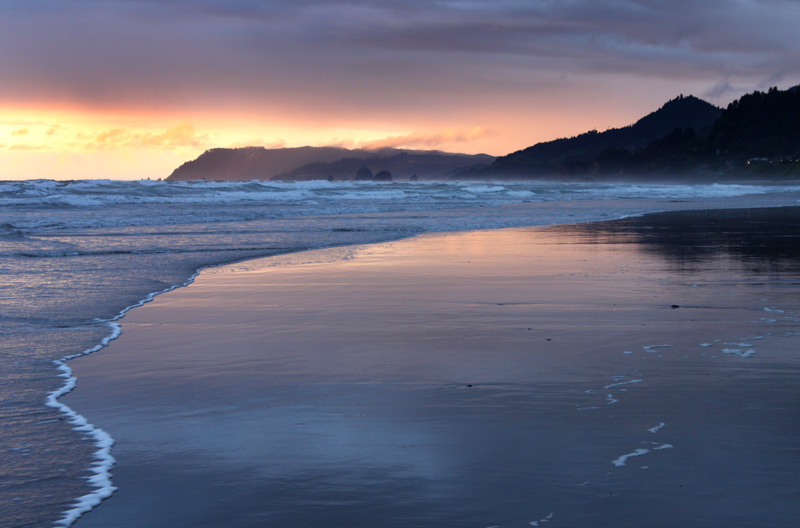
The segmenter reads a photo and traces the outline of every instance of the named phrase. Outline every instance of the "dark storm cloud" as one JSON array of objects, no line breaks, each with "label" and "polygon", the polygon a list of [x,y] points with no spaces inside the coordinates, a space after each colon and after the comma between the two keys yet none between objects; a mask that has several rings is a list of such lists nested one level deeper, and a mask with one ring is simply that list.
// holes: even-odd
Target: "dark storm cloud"
[{"label": "dark storm cloud", "polygon": [[290,104],[315,104],[327,98],[343,105],[352,100],[361,104],[402,103],[411,89],[418,96],[427,92],[476,93],[513,81],[522,86],[542,75],[579,74],[621,74],[645,78],[682,78],[707,82],[710,94],[727,95],[733,78],[753,86],[800,70],[799,2],[785,0],[619,1],[319,1],[125,0],[45,1],[4,1],[0,7],[0,97],[10,100],[51,99],[116,105],[173,104],[191,100],[219,104],[258,99],[281,99]]}]

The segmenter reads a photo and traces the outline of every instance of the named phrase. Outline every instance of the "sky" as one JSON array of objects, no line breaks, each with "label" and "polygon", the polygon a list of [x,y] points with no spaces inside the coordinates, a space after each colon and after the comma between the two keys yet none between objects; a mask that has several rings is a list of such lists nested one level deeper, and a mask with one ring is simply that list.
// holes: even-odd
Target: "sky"
[{"label": "sky", "polygon": [[405,0],[278,0],[0,0],[0,179],[165,178],[177,166],[209,148],[247,146],[281,147],[335,145],[347,147],[393,147],[504,155],[541,141],[630,124],[680,94],[692,94],[722,107],[747,92],[800,85],[800,0]]}]

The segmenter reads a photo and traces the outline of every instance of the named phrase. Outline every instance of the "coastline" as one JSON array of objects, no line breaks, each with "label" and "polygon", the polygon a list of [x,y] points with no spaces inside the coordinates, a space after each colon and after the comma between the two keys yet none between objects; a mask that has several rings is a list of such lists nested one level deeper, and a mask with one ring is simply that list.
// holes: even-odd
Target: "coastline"
[{"label": "coastline", "polygon": [[[627,454],[618,454],[617,458],[614,460],[619,461],[620,465],[617,467],[621,467],[625,464],[631,462],[630,457],[636,454],[638,454],[641,456],[645,455],[645,453],[641,453],[637,450],[634,450]],[[613,388],[614,383],[628,383],[633,384],[633,380],[636,378],[626,379],[622,378],[621,381],[616,381],[613,383],[609,383],[605,385],[602,386],[602,388],[607,390]],[[646,346],[655,347],[650,349],[650,350],[654,350],[661,345],[658,345],[655,341],[647,345],[643,345],[641,346]],[[251,266],[255,264],[252,263],[250,264],[243,264],[239,267],[243,267],[246,269]],[[458,235],[438,235],[441,236],[445,239],[449,236],[452,238],[453,237],[458,237]],[[91,519],[91,515],[86,518],[87,523],[90,523],[87,525],[91,525],[91,521],[88,520]],[[87,398],[83,398],[81,402],[86,403],[92,398],[85,399]],[[651,428],[655,428],[659,425],[657,423],[653,423],[653,424],[651,424]],[[512,303],[501,303],[505,306],[511,306],[514,304]],[[67,398],[69,399],[75,397],[78,393],[74,394]],[[106,376],[110,374],[110,372],[105,372],[104,376]],[[671,448],[663,447],[660,449],[666,450]],[[355,260],[356,261],[358,261],[361,257],[357,256]],[[76,363],[80,363],[84,362],[81,359],[80,361],[76,361]],[[662,443],[664,444],[659,444],[663,446],[669,445],[666,443]],[[471,236],[468,234],[464,234],[466,235],[461,235],[464,236]],[[191,288],[187,288],[189,289],[185,289],[186,291],[191,290]],[[96,356],[96,358],[100,358],[102,356]],[[111,352],[110,348],[109,350],[105,352]],[[163,298],[165,299],[170,296],[167,296]],[[106,386],[106,390],[110,387]],[[293,260],[290,257],[289,261]],[[214,275],[218,274],[215,271]],[[377,339],[381,336],[376,336]],[[119,343],[115,343],[115,345],[113,346],[115,346]],[[573,348],[575,348],[575,346],[573,343]],[[644,353],[651,353],[648,351]],[[590,412],[589,408],[586,410]],[[390,247],[393,244],[389,244]],[[131,315],[135,313],[137,312],[133,312]],[[637,448],[640,449],[645,449],[643,448]],[[776,310],[779,308],[775,308]],[[586,407],[590,407],[592,406],[588,406]],[[170,524],[166,524],[164,525],[168,525]],[[229,267],[226,268],[230,268],[230,265]],[[124,320],[123,323],[124,325]],[[744,359],[746,358],[741,358]],[[82,383],[83,385],[83,380]],[[656,433],[651,433],[654,434]],[[615,466],[617,465],[616,463]]]}]

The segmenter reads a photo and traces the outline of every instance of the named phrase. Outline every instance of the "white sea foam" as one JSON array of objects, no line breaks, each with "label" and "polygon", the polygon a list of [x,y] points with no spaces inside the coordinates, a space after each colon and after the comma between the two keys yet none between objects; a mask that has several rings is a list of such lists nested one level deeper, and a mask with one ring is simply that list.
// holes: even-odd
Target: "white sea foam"
[{"label": "white sea foam", "polygon": [[532,521],[528,524],[531,526],[535,526],[536,527],[540,526],[540,523],[546,523],[550,521],[554,516],[554,512],[552,512],[542,519],[538,521]]},{"label": "white sea foam", "polygon": [[60,376],[66,379],[64,385],[47,396],[46,405],[57,409],[66,416],[73,428],[84,433],[93,440],[97,448],[94,454],[96,461],[89,468],[92,474],[89,479],[94,489],[91,493],[77,498],[70,509],[63,513],[63,517],[54,524],[60,526],[70,527],[78,518],[98,505],[105,499],[111,496],[117,488],[111,484],[111,469],[116,462],[110,451],[114,442],[112,437],[101,429],[94,426],[83,417],[66,405],[58,401],[60,397],[72,391],[77,385],[77,379],[73,375],[73,370],[65,363],[72,359],[99,351],[121,335],[121,328],[118,323],[108,322],[111,332],[98,345],[81,353],[68,356],[54,362],[61,372]]},{"label": "white sea foam", "polygon": [[532,191],[524,190],[521,190],[517,191],[508,191],[507,194],[508,196],[520,198],[528,198],[536,196],[536,193]]},{"label": "white sea foam", "polygon": [[672,347],[672,345],[666,344],[663,344],[659,345],[649,345],[641,347],[646,351],[651,352],[652,352],[656,349],[663,348],[668,348]]},{"label": "white sea foam", "polygon": [[[45,180],[0,183],[0,206],[20,206],[47,207],[60,212],[58,207],[81,208],[132,205],[139,206],[163,204],[201,206],[201,210],[224,205],[229,216],[231,205],[237,204],[264,209],[257,214],[285,215],[281,208],[290,208],[293,214],[333,214],[419,208],[438,209],[471,206],[483,207],[537,201],[590,201],[639,198],[710,199],[796,191],[790,187],[723,185],[646,185],[579,183],[556,183],[529,181],[477,184],[473,182],[329,182],[325,181],[291,182],[256,181],[242,182],[185,182],[89,180],[65,182]],[[89,220],[103,226],[115,225],[113,215],[98,216],[68,219],[60,214],[53,227],[58,227],[61,222],[76,222],[71,227],[90,227]],[[139,225],[169,224],[169,215],[144,215]],[[24,226],[44,228],[55,219],[24,218],[26,222],[43,222]],[[210,210],[197,211],[199,221],[209,218]],[[648,210],[623,212],[620,216],[635,216]],[[133,220],[129,218],[120,225],[128,225]],[[222,219],[226,215],[216,210]]]},{"label": "white sea foam", "polygon": [[640,383],[644,380],[638,379],[634,379],[627,381],[614,383],[603,387],[605,389],[609,389],[613,387],[625,385],[630,384]]},{"label": "white sea foam", "polygon": [[726,348],[721,350],[725,354],[736,355],[743,358],[749,358],[756,354],[756,350],[752,349],[745,350],[741,349],[730,349]]},{"label": "white sea foam", "polygon": [[647,430],[650,432],[654,434],[658,432],[661,429],[667,425],[663,422],[662,422],[656,426],[649,429]]},{"label": "white sea foam", "polygon": [[472,193],[494,193],[504,191],[507,189],[503,186],[491,185],[470,185],[463,188],[466,191]]},{"label": "white sea foam", "polygon": [[[645,448],[638,448],[634,452],[625,454],[612,461],[615,466],[620,467],[625,466],[628,459],[650,453],[652,450]],[[641,443],[657,446],[651,449],[654,451],[669,449],[674,448],[673,444],[653,442],[643,442]],[[655,431],[649,430],[653,433]]]},{"label": "white sea foam", "polygon": [[625,466],[628,459],[637,456],[641,456],[650,452],[650,449],[640,448],[635,450],[635,451],[631,453],[625,454],[612,461],[615,466],[620,467]]},{"label": "white sea foam", "polygon": [[96,461],[89,468],[91,475],[88,479],[93,488],[92,492],[75,499],[72,507],[64,512],[62,518],[54,522],[55,526],[70,527],[82,516],[96,507],[104,500],[110,497],[117,489],[112,482],[111,470],[115,464],[115,460],[111,453],[114,441],[108,433],[90,423],[87,419],[59,400],[63,396],[74,390],[77,385],[77,380],[67,362],[100,351],[120,336],[122,332],[121,325],[116,322],[132,309],[150,302],[158,295],[192,283],[199,273],[199,269],[193,276],[182,285],[169,287],[157,292],[152,292],[138,302],[123,309],[112,319],[96,322],[108,325],[110,332],[99,344],[82,352],[70,355],[54,361],[60,372],[59,376],[66,379],[65,383],[58,389],[48,394],[45,404],[57,409],[66,416],[73,429],[82,432],[94,442],[97,449],[94,454]]}]

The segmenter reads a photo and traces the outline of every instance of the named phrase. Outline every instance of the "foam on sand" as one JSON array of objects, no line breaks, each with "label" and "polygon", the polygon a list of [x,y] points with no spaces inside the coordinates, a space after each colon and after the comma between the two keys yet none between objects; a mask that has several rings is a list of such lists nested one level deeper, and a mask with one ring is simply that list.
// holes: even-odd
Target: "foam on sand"
[{"label": "foam on sand", "polygon": [[640,383],[644,380],[640,379],[634,379],[627,381],[614,383],[603,387],[605,389],[609,389],[613,387],[625,385],[630,384]]},{"label": "foam on sand", "polygon": [[648,352],[652,352],[656,349],[663,348],[668,348],[672,347],[672,345],[666,344],[663,344],[659,345],[649,345],[641,347],[646,351]]},{"label": "foam on sand", "polygon": [[540,526],[540,523],[546,523],[550,521],[554,516],[553,512],[549,513],[545,518],[538,520],[540,521],[532,521],[528,524],[531,526],[535,526],[536,527]]},{"label": "foam on sand", "polygon": [[63,396],[73,391],[77,386],[77,378],[67,363],[74,359],[95,353],[105,348],[122,334],[122,327],[117,321],[131,310],[150,302],[158,295],[192,283],[200,272],[200,269],[182,285],[169,287],[157,292],[152,292],[138,302],[123,309],[113,319],[96,322],[108,325],[110,332],[99,344],[82,352],[63,357],[53,362],[61,372],[59,376],[66,379],[65,383],[58,389],[49,393],[46,399],[46,405],[57,409],[66,416],[68,423],[94,441],[96,448],[94,457],[97,461],[88,468],[92,474],[87,479],[95,490],[75,499],[71,508],[63,512],[63,517],[55,522],[56,526],[68,527],[73,525],[81,516],[95,508],[104,500],[110,497],[118,489],[113,485],[111,470],[116,462],[111,452],[115,440],[106,432],[92,424],[87,419],[59,400]]},{"label": "foam on sand", "polygon": [[93,456],[98,460],[89,467],[92,474],[88,479],[94,488],[93,492],[77,498],[72,506],[56,524],[65,527],[71,526],[80,516],[97,506],[105,499],[111,496],[117,488],[112,485],[110,472],[116,461],[110,453],[114,442],[113,438],[107,433],[88,422],[85,417],[77,413],[66,405],[58,401],[60,397],[72,391],[77,385],[77,378],[73,376],[73,370],[65,363],[72,359],[99,351],[121,335],[121,328],[119,324],[109,322],[110,334],[98,345],[81,353],[66,357],[54,362],[61,372],[60,377],[66,378],[64,385],[48,395],[46,402],[48,406],[56,408],[64,414],[74,429],[83,432],[94,441],[97,448]]},{"label": "foam on sand", "polygon": [[656,426],[649,429],[647,430],[650,432],[654,434],[658,432],[661,429],[667,425],[663,422],[660,423],[660,424]]},{"label": "foam on sand", "polygon": [[637,456],[641,456],[650,452],[650,449],[640,448],[635,450],[635,451],[631,453],[625,454],[612,461],[615,466],[620,467],[625,466],[628,459]]},{"label": "foam on sand", "polygon": [[749,358],[756,354],[756,350],[752,349],[745,350],[739,349],[732,349],[726,348],[721,350],[725,354],[736,355],[743,358]]},{"label": "foam on sand", "polygon": [[[625,466],[628,459],[634,457],[641,456],[650,453],[651,449],[643,448],[640,448],[631,453],[625,454],[612,461],[615,466],[620,467]],[[666,443],[660,444],[656,442],[650,442],[648,443],[657,446],[653,448],[651,448],[655,451],[668,449],[672,449],[674,446],[671,444]]]}]

